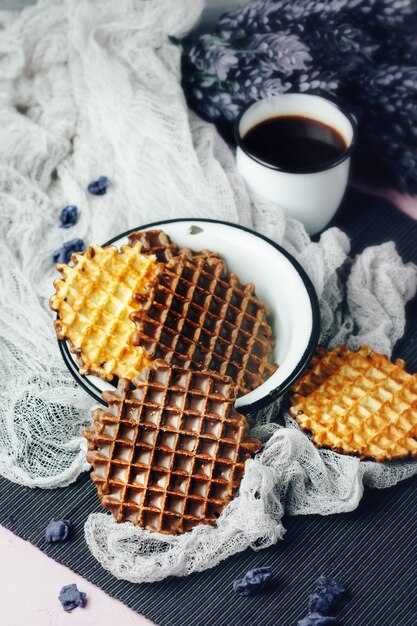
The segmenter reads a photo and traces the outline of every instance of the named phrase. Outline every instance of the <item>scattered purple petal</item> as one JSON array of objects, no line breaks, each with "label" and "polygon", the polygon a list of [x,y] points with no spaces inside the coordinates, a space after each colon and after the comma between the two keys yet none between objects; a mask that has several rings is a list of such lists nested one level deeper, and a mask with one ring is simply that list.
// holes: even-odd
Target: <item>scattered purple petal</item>
[{"label": "scattered purple petal", "polygon": [[85,249],[85,245],[82,239],[74,239],[64,243],[62,247],[57,250],[53,253],[53,263],[67,263],[71,260],[71,255],[75,252],[80,252]]},{"label": "scattered purple petal", "polygon": [[62,209],[59,219],[61,224],[60,225],[61,228],[69,228],[75,224],[77,220],[78,214],[78,210],[77,206],[73,205],[68,205]]},{"label": "scattered purple petal", "polygon": [[61,603],[64,610],[68,612],[78,607],[84,607],[86,603],[86,593],[78,591],[76,584],[72,584],[63,587],[59,594],[59,599]]},{"label": "scattered purple petal", "polygon": [[333,579],[325,576],[321,576],[314,582],[313,592],[309,597],[309,612],[307,616],[297,622],[297,626],[333,626],[339,624],[338,618],[326,615],[334,609],[341,599],[345,596],[347,591],[344,585]]},{"label": "scattered purple petal", "polygon": [[335,626],[341,624],[336,617],[332,617],[318,613],[309,613],[307,616],[297,622],[297,626]]},{"label": "scattered purple petal", "polygon": [[111,184],[110,180],[105,176],[101,176],[96,180],[92,181],[88,186],[88,192],[94,195],[100,196],[105,194],[108,188]]},{"label": "scattered purple petal", "polygon": [[247,597],[255,594],[265,587],[272,575],[272,568],[269,566],[249,570],[242,579],[238,579],[233,582],[233,589],[236,594],[241,597]]},{"label": "scattered purple petal", "polygon": [[47,542],[52,543],[60,543],[66,541],[68,537],[70,528],[70,522],[67,520],[52,519],[46,528],[45,533],[45,538]]},{"label": "scattered purple petal", "polygon": [[318,612],[324,614],[331,612],[342,598],[346,595],[346,589],[342,584],[335,580],[325,576],[320,576],[314,584],[313,592],[309,598],[309,610],[313,613]]}]

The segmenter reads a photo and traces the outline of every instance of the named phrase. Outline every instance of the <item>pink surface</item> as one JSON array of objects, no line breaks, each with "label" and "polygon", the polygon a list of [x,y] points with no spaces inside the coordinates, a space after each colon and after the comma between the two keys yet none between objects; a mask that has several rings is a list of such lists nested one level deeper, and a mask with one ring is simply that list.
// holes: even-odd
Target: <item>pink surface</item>
[{"label": "pink surface", "polygon": [[[19,538],[0,526],[0,624],[6,626],[70,626],[152,626],[151,622],[134,612],[117,600],[112,598],[95,586],[74,573],[69,569],[57,563],[29,543]],[[79,590],[87,593],[87,604],[85,608],[77,608],[69,613],[64,612],[58,599],[59,590],[65,585],[76,583]]]},{"label": "pink surface", "polygon": [[375,194],[385,198],[394,204],[402,211],[414,219],[417,219],[417,198],[406,194],[401,194],[397,191],[393,189],[388,189]]},{"label": "pink surface", "polygon": [[356,180],[353,181],[353,186],[360,190],[375,196],[383,198],[389,201],[404,213],[414,219],[417,219],[417,197],[406,194],[403,194],[391,188],[379,188],[371,186]]}]

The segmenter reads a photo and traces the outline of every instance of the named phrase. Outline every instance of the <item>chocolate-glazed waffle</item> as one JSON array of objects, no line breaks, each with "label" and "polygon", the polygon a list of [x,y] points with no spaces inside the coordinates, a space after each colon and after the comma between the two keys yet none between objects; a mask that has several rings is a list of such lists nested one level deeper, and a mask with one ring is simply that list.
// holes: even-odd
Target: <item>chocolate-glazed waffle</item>
[{"label": "chocolate-glazed waffle", "polygon": [[137,375],[148,361],[142,348],[132,345],[131,336],[135,327],[129,316],[138,306],[133,297],[134,293],[144,293],[147,283],[152,280],[160,268],[153,256],[140,254],[140,243],[133,247],[123,246],[120,252],[113,246],[103,247],[92,245],[82,254],[77,253],[72,255],[72,265],[62,264],[56,266],[62,277],[54,282],[56,293],[51,297],[50,304],[51,308],[58,313],[55,328],[58,338],[68,340],[72,352],[76,354],[81,374],[93,373],[107,380],[111,380],[116,376],[131,378]]},{"label": "chocolate-glazed waffle", "polygon": [[245,461],[261,448],[261,441],[247,437],[248,421],[234,409],[237,388],[229,377],[210,372],[197,372],[170,366],[159,360],[144,369],[141,375],[134,379],[132,389],[128,380],[120,379],[117,391],[104,391],[103,397],[109,409],[97,409],[94,414],[93,427],[83,432],[88,441],[87,458],[94,468],[91,477],[97,488],[103,507],[110,510],[118,522],[129,521],[151,531],[173,534],[186,532],[198,524],[214,524],[239,487],[244,471]]},{"label": "chocolate-glazed waffle", "polygon": [[313,443],[319,447],[326,447],[342,453],[358,455],[362,458],[371,458],[377,461],[383,461],[417,456],[417,374],[411,375],[404,370],[404,362],[398,358],[394,364],[384,356],[373,352],[365,346],[355,353],[342,345],[330,351],[319,348],[308,369],[293,387],[290,412],[301,428],[311,432]]},{"label": "chocolate-glazed waffle", "polygon": [[138,296],[139,309],[131,314],[137,329],[132,338],[132,343],[142,347],[150,361],[161,358],[169,363],[183,367],[200,370],[212,370],[229,376],[238,384],[240,396],[260,386],[275,371],[277,366],[269,362],[273,345],[271,329],[267,321],[267,307],[255,296],[253,284],[242,285],[237,275],[227,273],[224,261],[216,257],[195,256],[184,250],[182,256],[172,258],[160,272],[143,296]]},{"label": "chocolate-glazed waffle", "polygon": [[165,263],[179,254],[179,246],[171,241],[168,235],[163,230],[150,230],[148,231],[136,231],[131,233],[128,237],[128,245],[133,246],[138,242],[142,245],[141,254],[154,254],[158,261]]},{"label": "chocolate-glazed waffle", "polygon": [[142,246],[141,252],[144,254],[154,254],[158,261],[165,263],[169,262],[173,258],[180,255],[214,257],[219,258],[220,255],[216,252],[209,251],[205,249],[200,251],[193,251],[188,248],[180,248],[176,243],[172,242],[168,235],[163,230],[150,230],[148,231],[135,231],[128,236],[128,245],[134,246],[139,241]]}]

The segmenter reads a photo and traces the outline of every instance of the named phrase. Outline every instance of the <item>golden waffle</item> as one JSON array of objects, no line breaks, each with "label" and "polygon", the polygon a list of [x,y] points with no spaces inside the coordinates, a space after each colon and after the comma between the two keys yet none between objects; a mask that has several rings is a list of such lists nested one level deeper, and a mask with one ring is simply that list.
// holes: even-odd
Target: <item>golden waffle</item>
[{"label": "golden waffle", "polygon": [[88,439],[87,460],[94,466],[90,477],[96,486],[103,507],[111,511],[118,522],[129,521],[148,530],[169,534],[184,533],[199,524],[214,524],[239,487],[244,471],[245,461],[261,448],[261,441],[246,437],[249,422],[233,408],[237,389],[229,377],[210,372],[197,372],[170,366],[160,360],[143,369],[142,375],[134,379],[132,389],[128,380],[120,379],[117,391],[104,392],[103,397],[109,409],[96,409],[93,418],[93,426],[82,434]]},{"label": "golden waffle", "polygon": [[142,245],[141,253],[146,254],[154,254],[159,262],[166,263],[178,255],[214,257],[219,258],[219,254],[205,249],[197,252],[192,251],[188,248],[180,248],[177,244],[172,242],[167,234],[161,230],[151,230],[147,231],[135,231],[128,236],[128,244],[133,245],[139,241]]},{"label": "golden waffle", "polygon": [[384,356],[373,352],[367,347],[363,347],[357,352],[353,352],[342,345],[331,351],[320,348],[302,378],[293,386],[290,413],[297,421],[300,427],[312,433],[312,440],[317,446],[330,448],[338,452],[358,455],[362,458],[371,458],[377,461],[391,460],[417,456],[417,374],[411,375],[404,370],[404,362],[398,359],[394,364]]},{"label": "golden waffle", "polygon": [[145,296],[139,297],[140,309],[132,314],[131,319],[135,321],[137,330],[131,339],[134,344],[142,347],[150,360],[161,358],[169,363],[183,367],[200,370],[211,370],[230,376],[238,385],[240,394],[245,394],[262,384],[276,369],[276,365],[269,363],[273,345],[271,329],[266,318],[268,311],[266,306],[255,297],[253,284],[242,285],[235,274],[228,274],[223,260],[215,257],[195,256],[185,250],[182,256],[171,259],[149,288]]},{"label": "golden waffle", "polygon": [[93,373],[107,380],[112,380],[114,376],[125,377],[131,379],[139,373],[148,361],[142,349],[132,345],[131,336],[135,327],[129,315],[139,307],[133,297],[134,293],[144,293],[147,283],[153,279],[158,269],[155,257],[140,254],[140,242],[134,246],[123,246],[120,253],[114,246],[103,247],[92,245],[82,254],[76,253],[72,255],[72,265],[61,264],[56,266],[62,277],[54,282],[56,292],[50,301],[51,308],[58,313],[58,318],[55,322],[55,327],[58,338],[67,340],[77,357],[81,374]]}]

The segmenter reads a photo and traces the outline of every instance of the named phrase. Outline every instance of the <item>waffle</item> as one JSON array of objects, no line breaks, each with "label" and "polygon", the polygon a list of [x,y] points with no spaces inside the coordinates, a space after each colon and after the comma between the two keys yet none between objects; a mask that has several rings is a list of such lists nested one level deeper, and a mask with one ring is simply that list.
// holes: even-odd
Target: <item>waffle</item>
[{"label": "waffle", "polygon": [[177,244],[172,242],[167,234],[161,230],[152,230],[148,231],[136,231],[130,234],[128,238],[128,245],[133,245],[139,241],[142,245],[141,253],[146,254],[154,254],[159,262],[167,263],[175,257],[180,255],[191,256],[199,256],[220,258],[220,255],[216,252],[208,251],[206,249],[196,252],[188,248],[180,248]]},{"label": "waffle", "polygon": [[197,372],[170,366],[161,361],[157,361],[144,369],[141,375],[133,380],[134,389],[126,379],[120,379],[117,391],[107,391],[102,394],[109,409],[96,409],[93,418],[93,426],[82,434],[88,439],[87,460],[94,466],[90,477],[96,486],[103,507],[111,511],[118,522],[129,521],[148,530],[169,534],[183,533],[200,524],[214,524],[239,487],[244,471],[245,461],[261,448],[261,441],[246,437],[249,422],[233,408],[237,389],[229,377],[210,372]]},{"label": "waffle", "polygon": [[302,378],[293,386],[290,413],[297,421],[301,429],[312,432],[312,440],[316,446],[330,448],[338,452],[355,455],[380,461],[385,461],[417,456],[417,374],[411,375],[404,370],[404,362],[398,359],[394,364],[384,356],[373,352],[367,347],[363,347],[357,352],[352,352],[342,345],[331,351],[320,348]]},{"label": "waffle", "polygon": [[72,352],[76,354],[81,374],[93,373],[106,380],[112,380],[114,376],[125,377],[131,379],[139,373],[148,361],[142,349],[132,345],[131,336],[135,327],[129,316],[139,306],[133,298],[134,293],[144,293],[147,283],[153,279],[159,267],[154,257],[140,254],[140,242],[133,247],[125,246],[119,251],[113,246],[103,247],[91,245],[84,254],[72,254],[72,265],[61,264],[56,266],[63,278],[55,281],[54,285],[56,292],[50,301],[51,308],[59,314],[54,326],[58,337],[69,342]]},{"label": "waffle", "polygon": [[238,385],[240,395],[247,393],[260,385],[275,371],[277,366],[269,362],[273,345],[271,329],[266,318],[268,311],[266,306],[256,298],[253,284],[242,285],[235,274],[228,274],[223,260],[215,257],[195,256],[185,250],[183,255],[170,260],[149,288],[145,296],[137,297],[141,307],[130,318],[135,321],[137,330],[132,337],[132,343],[142,347],[150,360],[161,358],[174,365],[197,370],[211,370],[230,376]]},{"label": "waffle", "polygon": [[178,255],[179,251],[179,246],[171,241],[168,235],[161,230],[150,230],[148,231],[136,231],[131,233],[128,237],[128,245],[133,246],[138,242],[141,244],[142,248],[141,250],[142,254],[154,254],[159,262],[166,263],[174,257]]}]

